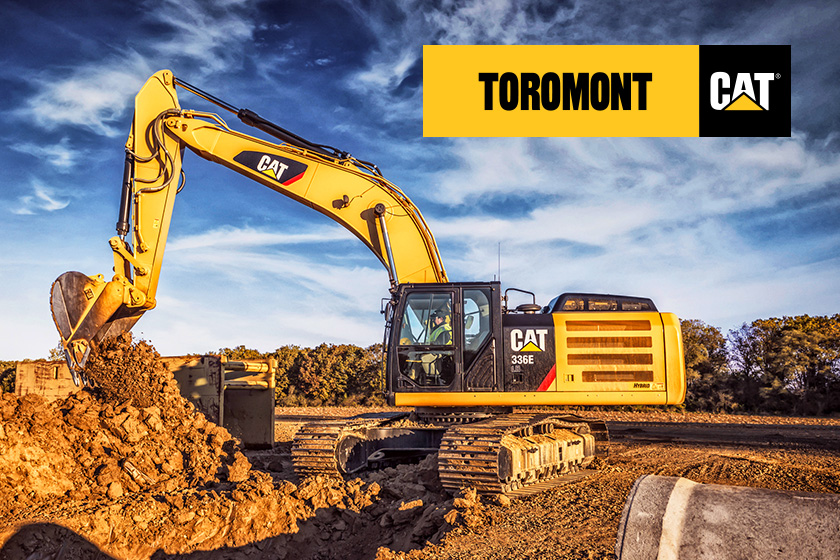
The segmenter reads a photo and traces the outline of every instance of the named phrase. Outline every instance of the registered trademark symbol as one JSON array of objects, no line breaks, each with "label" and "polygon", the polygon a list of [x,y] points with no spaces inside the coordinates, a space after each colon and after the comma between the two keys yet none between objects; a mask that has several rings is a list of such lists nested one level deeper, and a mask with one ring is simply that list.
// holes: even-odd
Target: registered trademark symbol
[{"label": "registered trademark symbol", "polygon": [[781,74],[777,73],[776,72],[775,77],[776,79],[780,79],[781,78]]}]

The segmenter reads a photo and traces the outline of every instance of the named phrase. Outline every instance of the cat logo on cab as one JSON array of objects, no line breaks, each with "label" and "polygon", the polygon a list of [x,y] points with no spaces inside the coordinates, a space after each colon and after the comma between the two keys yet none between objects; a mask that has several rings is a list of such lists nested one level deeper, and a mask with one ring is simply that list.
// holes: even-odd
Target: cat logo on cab
[{"label": "cat logo on cab", "polygon": [[546,338],[550,329],[511,329],[510,335],[511,350],[515,352],[541,352],[545,350],[546,346]]}]

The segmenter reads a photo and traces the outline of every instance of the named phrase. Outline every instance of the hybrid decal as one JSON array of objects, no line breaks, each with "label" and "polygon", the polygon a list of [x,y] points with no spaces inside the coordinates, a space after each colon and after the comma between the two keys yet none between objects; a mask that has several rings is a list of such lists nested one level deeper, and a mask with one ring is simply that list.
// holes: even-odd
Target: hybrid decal
[{"label": "hybrid decal", "polygon": [[302,178],[308,166],[301,162],[273,154],[261,152],[249,151],[243,151],[234,157],[233,160],[240,164],[264,175],[285,186],[287,186]]}]

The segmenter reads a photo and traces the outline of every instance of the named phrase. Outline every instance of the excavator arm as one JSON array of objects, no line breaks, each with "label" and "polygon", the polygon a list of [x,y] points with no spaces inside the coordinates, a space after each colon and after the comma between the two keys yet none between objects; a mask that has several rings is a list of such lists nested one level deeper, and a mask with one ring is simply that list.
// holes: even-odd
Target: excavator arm
[{"label": "excavator arm", "polygon": [[[348,229],[372,251],[388,271],[392,289],[403,282],[432,283],[448,281],[436,244],[419,210],[400,189],[385,179],[376,167],[335,149],[311,143],[244,109],[237,109],[174,77],[168,69],[152,75],[136,96],[134,120],[126,146],[126,161],[116,236],[108,240],[114,257],[114,277],[107,283],[102,275],[90,277],[79,272],[66,272],[52,284],[51,309],[71,371],[77,376],[87,359],[91,345],[130,330],[144,312],[156,306],[155,296],[175,198],[183,183],[182,158],[185,147],[207,160],[214,161],[324,214]],[[217,114],[181,109],[176,91],[177,85],[237,114],[242,121],[282,140],[276,144],[232,130]]]}]

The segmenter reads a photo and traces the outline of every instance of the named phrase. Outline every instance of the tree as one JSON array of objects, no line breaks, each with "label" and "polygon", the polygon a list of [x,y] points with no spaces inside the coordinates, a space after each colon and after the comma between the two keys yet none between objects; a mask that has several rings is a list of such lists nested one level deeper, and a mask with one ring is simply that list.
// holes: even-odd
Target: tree
[{"label": "tree", "polygon": [[353,373],[349,378],[347,391],[350,399],[359,402],[370,404],[384,404],[382,392],[384,388],[384,373],[382,367],[382,344],[378,343],[361,350],[357,355],[356,364]]},{"label": "tree", "polygon": [[730,333],[733,366],[741,382],[744,400],[749,408],[763,411],[808,414],[824,414],[840,410],[840,315],[816,317],[799,316],[756,320]]},{"label": "tree", "polygon": [[732,374],[732,382],[737,400],[745,410],[757,411],[761,409],[766,399],[761,387],[767,383],[766,368],[764,364],[771,331],[770,325],[761,320],[757,320],[750,324],[743,324],[740,328],[730,331],[728,336],[729,350],[729,361]]},{"label": "tree", "polygon": [[225,357],[229,360],[256,360],[265,359],[266,354],[262,353],[257,350],[247,348],[243,345],[240,345],[232,349],[228,348],[219,349],[218,354]]},{"label": "tree", "polygon": [[699,320],[681,320],[681,326],[685,359],[687,384],[686,407],[690,410],[698,410],[714,412],[730,412],[738,408],[732,389],[725,339],[718,328],[706,324]]},{"label": "tree", "polygon": [[60,339],[58,343],[54,348],[50,348],[47,359],[50,361],[66,360],[65,359],[64,349]]},{"label": "tree", "polygon": [[12,361],[0,361],[0,392],[7,392],[12,393],[15,391],[16,369],[16,362]]},{"label": "tree", "polygon": [[284,346],[276,349],[271,355],[277,362],[277,368],[275,372],[275,392],[278,400],[283,400],[285,396],[289,394],[292,387],[290,384],[290,371],[294,368],[299,367],[299,361],[301,354],[301,348],[297,346],[293,345],[291,346]]}]

